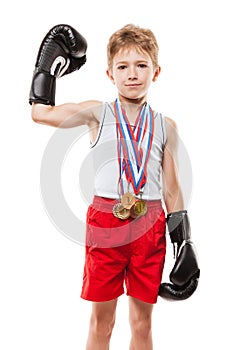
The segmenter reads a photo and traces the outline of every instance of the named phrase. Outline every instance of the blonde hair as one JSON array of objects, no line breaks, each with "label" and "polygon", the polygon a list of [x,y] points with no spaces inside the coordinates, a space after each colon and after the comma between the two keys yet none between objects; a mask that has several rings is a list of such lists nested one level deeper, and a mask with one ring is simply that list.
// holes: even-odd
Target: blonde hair
[{"label": "blonde hair", "polygon": [[111,35],[107,47],[107,54],[108,66],[110,70],[112,67],[114,57],[121,49],[126,48],[134,47],[140,52],[146,52],[151,57],[152,62],[155,69],[158,65],[158,52],[159,48],[155,37],[153,33],[150,29],[146,29],[132,24],[128,24],[123,27]]}]

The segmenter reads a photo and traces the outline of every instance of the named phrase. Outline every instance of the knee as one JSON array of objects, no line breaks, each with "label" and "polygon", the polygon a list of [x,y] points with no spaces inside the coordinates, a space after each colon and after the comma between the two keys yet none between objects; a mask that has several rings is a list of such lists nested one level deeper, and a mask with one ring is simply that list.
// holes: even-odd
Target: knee
[{"label": "knee", "polygon": [[148,315],[148,317],[140,318],[131,318],[130,321],[131,330],[133,335],[142,339],[148,339],[148,338],[151,334],[151,319]]},{"label": "knee", "polygon": [[115,316],[107,316],[109,317],[103,316],[105,317],[97,316],[93,315],[91,319],[91,329],[94,335],[98,338],[110,338],[115,322]]}]

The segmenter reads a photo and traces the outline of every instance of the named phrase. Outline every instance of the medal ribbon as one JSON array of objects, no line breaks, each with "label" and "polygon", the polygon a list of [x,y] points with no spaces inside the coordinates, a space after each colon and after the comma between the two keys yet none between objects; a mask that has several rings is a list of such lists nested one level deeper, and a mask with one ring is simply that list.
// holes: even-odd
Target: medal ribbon
[{"label": "medal ribbon", "polygon": [[154,116],[152,110],[148,104],[143,105],[137,117],[134,127],[132,128],[124,110],[120,105],[120,101],[116,99],[114,106],[116,119],[116,123],[118,146],[119,177],[120,192],[121,194],[125,192],[123,182],[124,177],[126,178],[127,182],[132,184],[133,190],[136,195],[142,190],[145,185],[147,176],[147,165],[152,145],[154,130]]}]

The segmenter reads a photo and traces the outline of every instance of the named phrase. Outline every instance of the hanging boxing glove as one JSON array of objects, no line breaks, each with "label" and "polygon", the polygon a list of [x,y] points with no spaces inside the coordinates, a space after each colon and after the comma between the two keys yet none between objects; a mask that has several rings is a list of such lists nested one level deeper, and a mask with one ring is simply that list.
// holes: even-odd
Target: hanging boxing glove
[{"label": "hanging boxing glove", "polygon": [[189,218],[186,210],[170,213],[167,217],[167,224],[170,237],[174,250],[174,256],[176,260],[173,268],[169,276],[169,278],[172,283],[161,283],[159,291],[159,295],[164,298],[172,300],[183,300],[189,298],[195,291],[197,287],[200,274],[200,270],[198,264],[194,245],[191,239],[191,234]]}]

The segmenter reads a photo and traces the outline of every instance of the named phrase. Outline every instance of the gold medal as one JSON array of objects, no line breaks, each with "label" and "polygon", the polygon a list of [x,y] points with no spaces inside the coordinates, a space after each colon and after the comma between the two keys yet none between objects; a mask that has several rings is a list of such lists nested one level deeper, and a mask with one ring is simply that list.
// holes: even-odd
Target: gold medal
[{"label": "gold medal", "polygon": [[146,214],[147,212],[147,205],[145,201],[141,199],[137,201],[136,202],[132,208],[130,210],[130,215],[132,218],[136,218]]},{"label": "gold medal", "polygon": [[114,216],[122,220],[125,220],[129,218],[130,216],[130,210],[126,208],[121,204],[123,203],[119,203],[115,204],[112,210]]},{"label": "gold medal", "polygon": [[136,200],[134,196],[130,192],[126,192],[126,193],[122,195],[121,201],[121,205],[122,204],[124,208],[129,209],[134,205]]}]

